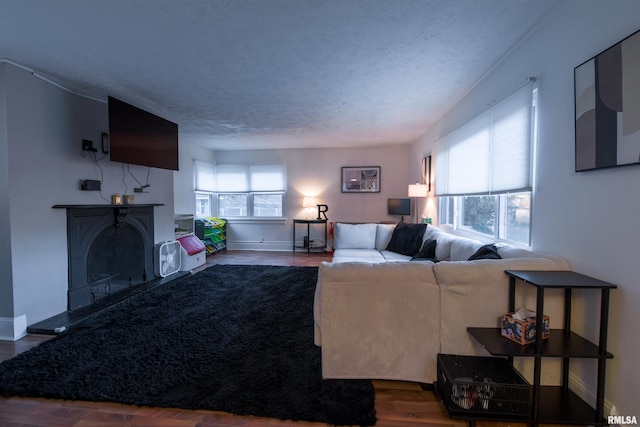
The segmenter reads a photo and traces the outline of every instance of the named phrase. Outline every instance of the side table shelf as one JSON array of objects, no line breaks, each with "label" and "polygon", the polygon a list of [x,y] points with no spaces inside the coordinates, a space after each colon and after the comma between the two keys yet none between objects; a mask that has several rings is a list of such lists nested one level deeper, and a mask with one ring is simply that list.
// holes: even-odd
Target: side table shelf
[{"label": "side table shelf", "polygon": [[[295,254],[297,247],[302,248],[306,250],[309,255],[311,249],[324,250],[327,243],[327,219],[315,219],[311,220],[301,219],[292,219],[293,233],[293,239],[292,237],[293,244],[292,249]],[[324,226],[324,239],[322,247],[318,247],[312,248],[312,242],[310,238],[310,226],[315,224],[319,224]],[[296,246],[296,226],[299,224],[306,225],[306,245],[300,246]]]},{"label": "side table shelf", "polygon": [[[511,270],[505,272],[509,277],[509,312],[515,311],[516,284],[523,284],[536,287],[536,331],[542,330],[544,306],[544,289],[564,289],[564,329],[551,329],[548,339],[542,340],[539,333],[534,343],[527,345],[520,345],[501,336],[500,328],[467,328],[469,334],[481,344],[491,355],[505,357],[513,367],[513,357],[534,357],[534,369],[529,418],[523,421],[535,426],[539,423],[560,424],[575,424],[603,426],[607,424],[603,414],[606,359],[612,359],[613,355],[606,350],[609,306],[609,291],[618,287],[615,285],[570,271],[519,271]],[[593,343],[571,330],[572,289],[589,289],[600,291],[600,327],[598,344]],[[569,366],[571,358],[584,358],[597,360],[597,377],[596,406],[592,407],[569,389]],[[562,358],[562,381],[560,386],[541,386],[542,359],[547,357]],[[468,420],[470,425],[475,425],[476,420],[493,418],[489,417],[461,416],[457,413],[455,418]]]},{"label": "side table shelf", "polygon": [[[614,357],[608,351],[604,356],[600,356],[598,346],[573,332],[567,335],[562,329],[550,329],[550,336],[548,340],[543,340],[541,356],[546,357],[596,358],[604,357],[610,359]],[[536,357],[536,350],[533,344],[527,345],[520,345],[503,337],[499,328],[475,328],[471,327],[466,330],[492,355],[497,356]]]}]

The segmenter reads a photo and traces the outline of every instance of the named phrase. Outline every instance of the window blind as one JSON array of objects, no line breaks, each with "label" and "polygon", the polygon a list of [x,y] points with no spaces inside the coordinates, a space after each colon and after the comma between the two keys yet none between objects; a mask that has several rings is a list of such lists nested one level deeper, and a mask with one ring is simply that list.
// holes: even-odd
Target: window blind
[{"label": "window blind", "polygon": [[285,191],[285,170],[284,165],[217,165],[215,174],[216,178],[216,191],[230,193],[263,192],[281,192]]},{"label": "window blind", "polygon": [[216,192],[249,192],[248,165],[216,165]]},{"label": "window blind", "polygon": [[249,165],[250,187],[252,192],[285,192],[285,171],[283,165]]},{"label": "window blind", "polygon": [[436,143],[434,147],[435,169],[435,190],[437,196],[449,196],[479,194],[492,194],[508,192],[526,191],[531,189],[531,175],[532,129],[534,94],[533,83],[529,83],[519,89],[487,110],[467,122]]},{"label": "window blind", "polygon": [[194,160],[194,175],[195,191],[204,191],[211,192],[215,191],[215,168],[213,164],[197,160]]}]

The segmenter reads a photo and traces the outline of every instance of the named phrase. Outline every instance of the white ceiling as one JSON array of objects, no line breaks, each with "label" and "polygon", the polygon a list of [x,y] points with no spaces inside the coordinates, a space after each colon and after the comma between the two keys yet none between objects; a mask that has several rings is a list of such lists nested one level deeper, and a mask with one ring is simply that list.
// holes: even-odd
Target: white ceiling
[{"label": "white ceiling", "polygon": [[77,92],[104,99],[109,94],[180,124],[180,139],[215,149],[235,149],[364,146],[410,143],[416,140],[538,23],[560,0],[52,0],[0,0],[0,59],[11,61],[48,77]]}]

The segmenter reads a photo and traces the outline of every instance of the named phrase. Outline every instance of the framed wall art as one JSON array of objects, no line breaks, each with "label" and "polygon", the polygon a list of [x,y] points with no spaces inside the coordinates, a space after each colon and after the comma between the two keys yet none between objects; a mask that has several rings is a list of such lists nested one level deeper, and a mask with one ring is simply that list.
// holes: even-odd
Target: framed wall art
[{"label": "framed wall art", "polygon": [[341,167],[341,191],[344,193],[375,193],[380,192],[381,183],[380,179],[381,171],[381,166],[363,166],[359,167]]},{"label": "framed wall art", "polygon": [[431,191],[431,164],[432,158],[430,154],[422,158],[422,184],[428,185],[427,186],[427,191]]},{"label": "framed wall art", "polygon": [[575,119],[575,172],[640,163],[640,30],[585,62],[574,69]]}]

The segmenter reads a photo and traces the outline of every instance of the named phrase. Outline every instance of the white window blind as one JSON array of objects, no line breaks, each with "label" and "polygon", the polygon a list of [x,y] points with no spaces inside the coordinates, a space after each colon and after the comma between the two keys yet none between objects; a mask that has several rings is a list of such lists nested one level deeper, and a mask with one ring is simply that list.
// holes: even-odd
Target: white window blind
[{"label": "white window blind", "polygon": [[248,166],[246,165],[216,165],[216,192],[238,192],[240,193],[249,191]]},{"label": "white window blind", "polygon": [[436,195],[443,196],[482,194],[492,194],[508,192],[527,191],[531,190],[531,169],[533,101],[533,84],[531,83],[519,89],[484,112],[464,124],[436,143],[434,149],[435,163]]},{"label": "white window blind", "polygon": [[252,192],[285,192],[285,173],[283,165],[249,165],[250,187]]},{"label": "white window blind", "polygon": [[281,192],[285,191],[285,170],[284,165],[216,165],[216,191],[230,193],[259,192]]},{"label": "white window blind", "polygon": [[213,164],[197,160],[194,160],[194,171],[195,191],[202,191],[211,192],[215,191],[215,168]]}]

